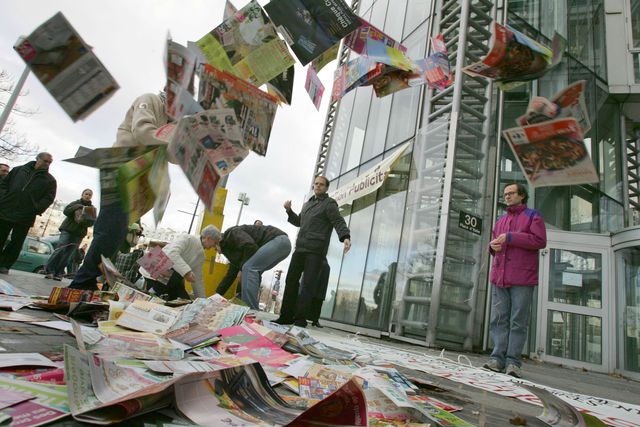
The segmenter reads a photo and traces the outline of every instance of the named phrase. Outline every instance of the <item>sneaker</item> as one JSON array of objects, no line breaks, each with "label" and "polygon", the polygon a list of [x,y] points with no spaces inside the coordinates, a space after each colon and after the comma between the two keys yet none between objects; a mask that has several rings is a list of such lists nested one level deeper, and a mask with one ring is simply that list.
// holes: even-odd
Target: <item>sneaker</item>
[{"label": "sneaker", "polygon": [[509,364],[506,369],[506,374],[512,376],[516,378],[521,378],[521,368],[517,366],[514,364]]},{"label": "sneaker", "polygon": [[45,274],[44,278],[47,279],[53,279],[54,277],[54,275],[50,273],[46,273],[48,274]]},{"label": "sneaker", "polygon": [[9,274],[9,269],[5,267],[0,267],[0,274]]},{"label": "sneaker", "polygon": [[503,372],[504,368],[500,366],[498,360],[494,359],[490,359],[490,360],[486,362],[483,366],[483,368],[496,372]]},{"label": "sneaker", "polygon": [[323,328],[323,327],[319,322],[319,320],[318,322],[317,320],[312,322],[312,326],[318,328]]},{"label": "sneaker", "polygon": [[298,319],[293,322],[294,325],[299,327],[306,328],[307,326],[307,321],[304,319]]},{"label": "sneaker", "polygon": [[280,317],[272,322],[278,324],[283,325],[290,325],[294,323],[293,320],[281,317]]},{"label": "sneaker", "polygon": [[53,280],[58,281],[62,281],[62,276],[56,275],[52,277]]}]

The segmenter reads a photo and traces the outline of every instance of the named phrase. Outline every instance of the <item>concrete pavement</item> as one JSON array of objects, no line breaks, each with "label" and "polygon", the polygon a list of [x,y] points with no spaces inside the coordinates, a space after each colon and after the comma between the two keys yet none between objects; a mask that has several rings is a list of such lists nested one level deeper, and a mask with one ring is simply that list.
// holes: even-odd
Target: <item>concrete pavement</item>
[{"label": "concrete pavement", "polygon": [[[463,410],[455,414],[461,418],[475,425],[497,426],[510,424],[509,420],[518,417],[525,419],[528,426],[541,426],[546,425],[536,418],[542,411],[541,407],[502,396],[444,378],[403,367],[401,371],[428,384],[428,394],[452,404],[463,406]],[[568,391],[640,405],[640,383],[617,376],[601,374],[533,361],[525,361],[523,372],[526,379],[536,383]],[[47,354],[61,353],[64,344],[75,345],[75,340],[71,335],[61,331],[18,322],[0,321],[0,345],[8,352],[38,352]],[[40,275],[12,270],[9,275],[0,275],[4,279],[30,295],[48,295],[53,286],[65,286],[69,280],[61,282],[45,279]],[[386,339],[358,337],[365,344],[396,348],[400,351],[416,352],[436,357],[440,355],[440,351],[435,350]],[[320,339],[324,336],[340,338],[349,337],[348,333],[325,327],[320,330],[309,328],[310,333]],[[51,320],[55,317],[46,311],[25,308],[19,312]],[[473,366],[481,366],[486,359],[486,355],[464,353]],[[152,425],[158,425],[154,416],[147,415],[141,419],[127,422],[127,425],[143,425],[153,419]],[[54,425],[79,425],[70,418]],[[459,353],[446,352],[445,356],[453,360],[457,360]],[[270,314],[260,313],[258,317],[273,318]]]}]

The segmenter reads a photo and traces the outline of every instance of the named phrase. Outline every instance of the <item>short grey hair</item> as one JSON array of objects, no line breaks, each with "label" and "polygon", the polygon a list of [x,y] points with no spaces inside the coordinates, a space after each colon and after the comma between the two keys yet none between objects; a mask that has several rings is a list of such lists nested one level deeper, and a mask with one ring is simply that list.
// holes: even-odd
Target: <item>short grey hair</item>
[{"label": "short grey hair", "polygon": [[208,225],[202,229],[201,232],[201,238],[205,238],[208,237],[218,242],[222,239],[222,234],[218,228],[213,225]]},{"label": "short grey hair", "polygon": [[37,154],[36,159],[41,159],[45,157],[52,157],[52,155],[50,153],[46,152],[41,152]]}]

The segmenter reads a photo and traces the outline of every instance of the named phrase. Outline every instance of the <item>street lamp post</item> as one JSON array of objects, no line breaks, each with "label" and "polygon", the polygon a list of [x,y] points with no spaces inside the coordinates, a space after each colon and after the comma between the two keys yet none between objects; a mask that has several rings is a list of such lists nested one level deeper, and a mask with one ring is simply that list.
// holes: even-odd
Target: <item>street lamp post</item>
[{"label": "street lamp post", "polygon": [[195,217],[198,216],[198,211],[199,203],[200,199],[198,198],[193,212],[184,211],[182,210],[178,210],[178,212],[184,213],[190,215],[191,215],[191,219],[188,231],[188,234],[191,234],[192,228],[194,221]]},{"label": "street lamp post", "polygon": [[242,192],[243,193],[239,193],[238,198],[237,200],[241,202],[241,204],[239,212],[237,219],[236,226],[239,225],[240,220],[242,212],[244,206],[249,204],[250,199],[247,195],[246,193]]}]

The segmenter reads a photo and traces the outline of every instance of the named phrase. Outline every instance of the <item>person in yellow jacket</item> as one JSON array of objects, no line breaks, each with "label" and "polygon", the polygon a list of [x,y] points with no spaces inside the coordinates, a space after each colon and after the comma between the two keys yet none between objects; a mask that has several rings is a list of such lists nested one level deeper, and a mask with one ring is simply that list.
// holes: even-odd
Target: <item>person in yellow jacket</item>
[{"label": "person in yellow jacket", "polygon": [[[82,264],[69,287],[77,289],[97,290],[96,279],[100,274],[99,265],[101,261],[101,255],[109,258],[113,256],[125,239],[128,231],[128,215],[124,210],[113,177],[119,164],[115,164],[100,169],[101,184],[101,209],[94,226],[94,237]],[[128,110],[123,121],[118,128],[114,147],[129,147],[162,144],[167,143],[155,137],[155,132],[169,121],[166,111],[164,94],[147,93],[140,96],[134,101]],[[104,184],[112,181],[112,186]]]}]

